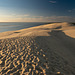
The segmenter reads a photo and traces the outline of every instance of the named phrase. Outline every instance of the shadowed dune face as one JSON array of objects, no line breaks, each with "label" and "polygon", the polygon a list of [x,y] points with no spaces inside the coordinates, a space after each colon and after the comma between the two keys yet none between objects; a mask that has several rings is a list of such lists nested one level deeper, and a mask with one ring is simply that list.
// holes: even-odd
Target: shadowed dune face
[{"label": "shadowed dune face", "polygon": [[72,23],[73,26],[75,26],[75,23]]},{"label": "shadowed dune face", "polygon": [[[34,35],[34,36],[37,36],[37,33],[42,31],[43,32],[44,31],[45,33],[49,32],[49,30],[54,30],[55,29],[55,30],[63,30],[66,31],[67,30],[73,29],[75,31],[74,29],[75,29],[75,27],[74,24],[65,22],[64,23],[52,23],[52,24],[47,24],[47,25],[40,25],[41,26],[31,27],[32,28],[22,29],[22,30],[18,30],[18,31],[8,31],[8,32],[3,32],[3,33],[0,33],[0,39],[6,39],[6,38],[14,38],[14,37],[20,37],[20,36],[33,36],[32,34],[34,34],[35,33],[36,35]],[[74,36],[75,34],[72,31],[73,35],[71,35],[71,33],[70,34],[66,32],[66,34],[71,35],[72,37],[75,37],[75,36]],[[41,35],[41,36],[44,36],[44,35]],[[72,30],[70,31],[71,32]],[[68,31],[69,32],[69,31]],[[43,34],[44,34],[44,33]],[[46,35],[46,34],[45,34]]]},{"label": "shadowed dune face", "polygon": [[[50,66],[49,73],[51,68],[51,71],[55,71],[55,72],[59,71],[65,73],[63,74],[70,75],[70,74],[74,75],[75,74],[74,69],[75,71],[75,57],[74,59],[75,55],[75,38],[70,37],[65,34],[62,30],[53,30],[50,32],[47,33],[51,36],[37,36],[35,39],[35,40],[40,47],[41,48],[43,48],[43,51],[48,54],[45,56],[47,56],[49,61],[49,68]],[[60,29],[58,28],[60,27],[56,28],[56,29]],[[61,67],[63,67],[63,71],[62,68]],[[71,72],[72,70],[72,73]]]},{"label": "shadowed dune face", "polygon": [[13,32],[16,33],[21,33],[19,32]]},{"label": "shadowed dune face", "polygon": [[[51,25],[50,24],[48,25],[41,26],[33,28],[32,28],[29,30],[28,28],[28,32],[27,34],[29,35],[26,35],[27,30],[13,31],[12,34],[10,32],[8,33],[12,35],[13,36],[18,35],[21,37],[17,37],[8,39],[1,39],[0,42],[0,75],[75,75],[75,57],[74,59],[75,55],[75,38],[73,38],[67,35],[65,32],[66,31],[74,29],[74,28],[67,25],[63,25],[65,26],[62,25],[67,23],[61,23],[55,24],[55,23]],[[19,34],[20,32],[20,36]],[[23,35],[25,36],[22,36]]]},{"label": "shadowed dune face", "polygon": [[52,30],[49,34],[53,37],[54,37],[60,40],[63,45],[72,51],[74,51],[75,54],[75,45],[74,47],[75,43],[75,38],[72,38],[68,36],[63,32],[61,31],[63,30]]},{"label": "shadowed dune face", "polygon": [[59,26],[54,29],[61,29],[62,27],[63,26]]}]

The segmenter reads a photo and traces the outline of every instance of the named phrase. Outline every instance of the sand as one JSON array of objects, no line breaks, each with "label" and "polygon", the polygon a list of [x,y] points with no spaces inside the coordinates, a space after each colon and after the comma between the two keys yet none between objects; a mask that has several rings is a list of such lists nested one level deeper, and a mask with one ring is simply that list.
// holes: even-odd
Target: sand
[{"label": "sand", "polygon": [[75,25],[71,23],[64,22],[62,23],[55,23],[44,25],[42,25],[25,29],[15,31],[11,31],[5,32],[0,33],[0,75],[75,75]]}]

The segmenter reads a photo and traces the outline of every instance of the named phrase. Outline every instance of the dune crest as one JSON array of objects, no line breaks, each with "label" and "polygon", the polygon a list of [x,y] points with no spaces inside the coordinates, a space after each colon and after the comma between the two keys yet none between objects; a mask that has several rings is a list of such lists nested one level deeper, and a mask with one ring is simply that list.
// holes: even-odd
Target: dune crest
[{"label": "dune crest", "polygon": [[12,31],[0,33],[0,75],[75,75],[75,27],[74,25],[70,23],[65,22],[63,23],[55,23],[44,25],[33,27],[16,31]]}]

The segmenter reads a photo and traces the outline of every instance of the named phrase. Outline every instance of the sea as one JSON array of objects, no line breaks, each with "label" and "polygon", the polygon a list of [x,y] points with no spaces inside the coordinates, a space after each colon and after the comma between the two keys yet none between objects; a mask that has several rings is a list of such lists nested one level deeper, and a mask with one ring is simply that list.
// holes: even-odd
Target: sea
[{"label": "sea", "polygon": [[0,34],[2,32],[11,31],[23,29],[31,27],[38,26],[46,24],[49,24],[46,22],[47,23],[43,22],[0,22]]}]

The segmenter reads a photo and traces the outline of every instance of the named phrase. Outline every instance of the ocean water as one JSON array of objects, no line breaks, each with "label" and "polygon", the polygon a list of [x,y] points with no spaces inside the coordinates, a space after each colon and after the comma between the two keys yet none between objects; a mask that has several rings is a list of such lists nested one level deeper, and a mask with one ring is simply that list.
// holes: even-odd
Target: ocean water
[{"label": "ocean water", "polygon": [[0,32],[11,31],[23,29],[31,27],[37,26],[45,24],[46,24],[48,23],[36,22],[5,22],[7,23],[3,22],[0,22]]}]

